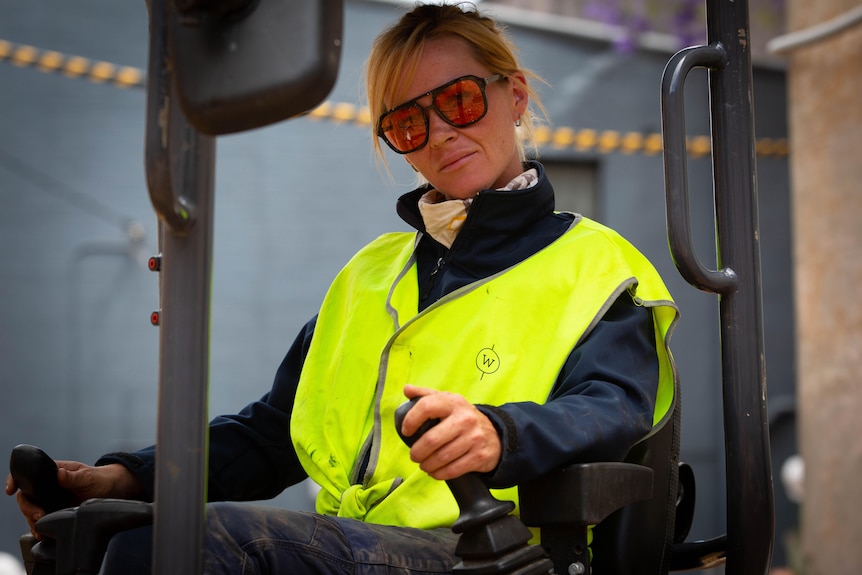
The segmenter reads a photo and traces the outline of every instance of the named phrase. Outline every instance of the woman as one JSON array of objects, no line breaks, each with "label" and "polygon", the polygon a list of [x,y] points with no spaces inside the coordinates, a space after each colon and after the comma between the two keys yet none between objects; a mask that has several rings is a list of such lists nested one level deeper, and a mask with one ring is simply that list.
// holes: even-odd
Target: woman
[{"label": "woman", "polygon": [[[615,232],[572,213],[554,213],[553,190],[540,163],[526,161],[520,135],[531,135],[533,91],[502,30],[470,6],[418,6],[377,38],[367,65],[368,94],[380,157],[384,144],[403,157],[427,183],[399,199],[397,211],[418,232],[387,234],[362,249],[335,278],[317,317],[307,324],[279,368],[271,392],[236,415],[216,418],[210,425],[209,501],[255,500],[271,497],[308,476],[321,486],[314,514],[228,503],[209,504],[205,556],[207,573],[449,572],[457,559],[450,529],[459,512],[444,480],[476,471],[500,498],[517,499],[512,487],[569,462],[619,459],[663,417],[672,399],[674,371],[666,343],[677,309],[651,264]],[[84,499],[99,496],[152,499],[154,449],[129,454],[108,454],[93,467],[60,461],[60,482]],[[130,563],[147,573],[149,529],[114,537],[104,571],[129,573]],[[420,398],[403,422],[402,432],[410,436],[427,419],[441,420],[408,450],[393,425],[393,410],[407,398]],[[19,494],[19,505],[30,523],[42,512]]]}]

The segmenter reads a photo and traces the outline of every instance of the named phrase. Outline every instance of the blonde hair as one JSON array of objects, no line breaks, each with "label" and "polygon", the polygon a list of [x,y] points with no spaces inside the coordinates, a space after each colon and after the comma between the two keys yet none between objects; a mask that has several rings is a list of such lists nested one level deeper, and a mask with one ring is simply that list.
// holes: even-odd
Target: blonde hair
[{"label": "blonde hair", "polygon": [[[387,109],[400,101],[405,95],[397,93],[398,87],[403,85],[403,74],[407,74],[407,82],[411,81],[420,54],[427,40],[445,37],[457,37],[466,41],[477,61],[492,74],[500,74],[509,77],[518,72],[531,79],[543,82],[535,73],[520,67],[517,57],[517,49],[507,36],[504,28],[489,17],[481,15],[472,3],[462,3],[455,5],[419,4],[376,38],[366,64],[366,83],[368,104],[372,126],[372,137],[375,155],[386,166],[384,152],[376,132],[378,119]],[[546,117],[545,111],[535,91],[527,83],[525,87],[531,105],[521,117],[518,146],[522,162],[526,157],[525,144],[535,152],[535,118],[530,108],[535,107]]]}]

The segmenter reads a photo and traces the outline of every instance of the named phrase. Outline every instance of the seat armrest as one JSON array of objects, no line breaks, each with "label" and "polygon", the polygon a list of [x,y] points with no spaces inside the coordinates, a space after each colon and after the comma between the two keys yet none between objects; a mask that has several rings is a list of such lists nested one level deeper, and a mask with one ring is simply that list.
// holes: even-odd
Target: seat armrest
[{"label": "seat armrest", "polygon": [[153,520],[153,504],[138,501],[115,499],[92,499],[82,503],[79,507],[61,510],[47,515],[40,519],[35,526],[38,532],[56,541],[56,568],[58,574],[94,574],[98,572],[111,537],[119,532],[151,524]]},{"label": "seat armrest", "polygon": [[76,542],[75,559],[76,567],[79,572],[87,572],[98,573],[106,550],[111,538],[120,532],[152,524],[153,520],[153,504],[139,501],[116,499],[93,499],[85,502],[78,508],[75,538]]},{"label": "seat armrest", "polygon": [[619,462],[603,462],[570,465],[519,486],[520,515],[523,522],[529,526],[538,527],[569,524],[596,525],[616,510],[630,503],[651,498],[653,488],[653,470],[645,466]]}]

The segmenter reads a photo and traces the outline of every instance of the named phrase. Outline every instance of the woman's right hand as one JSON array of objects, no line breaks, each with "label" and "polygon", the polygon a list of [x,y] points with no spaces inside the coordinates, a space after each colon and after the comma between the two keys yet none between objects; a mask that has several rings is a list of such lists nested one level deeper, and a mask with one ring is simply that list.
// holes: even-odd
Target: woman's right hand
[{"label": "woman's right hand", "polygon": [[[127,468],[119,464],[95,467],[74,461],[56,460],[59,485],[70,491],[81,502],[93,498],[110,498],[133,499],[143,492],[142,486]],[[16,495],[18,505],[28,524],[31,532],[38,539],[42,539],[35,529],[35,523],[45,514],[45,510],[31,501],[21,492],[10,474],[6,479],[5,490],[7,495]]]}]

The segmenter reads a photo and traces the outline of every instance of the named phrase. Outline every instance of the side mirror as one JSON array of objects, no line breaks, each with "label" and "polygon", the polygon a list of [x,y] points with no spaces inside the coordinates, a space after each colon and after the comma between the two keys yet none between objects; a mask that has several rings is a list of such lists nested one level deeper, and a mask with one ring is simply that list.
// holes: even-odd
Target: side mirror
[{"label": "side mirror", "polygon": [[176,0],[169,4],[168,25],[169,57],[172,61],[175,84],[181,108],[191,124],[200,132],[210,135],[234,133],[271,124],[308,111],[322,101],[334,85],[340,60],[343,19],[343,0],[235,0],[219,2],[195,2]]}]

